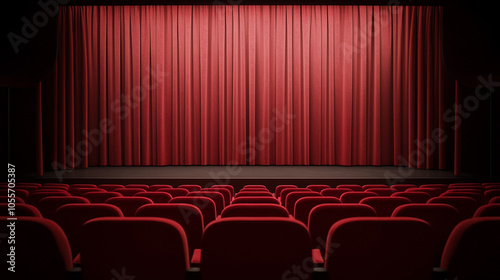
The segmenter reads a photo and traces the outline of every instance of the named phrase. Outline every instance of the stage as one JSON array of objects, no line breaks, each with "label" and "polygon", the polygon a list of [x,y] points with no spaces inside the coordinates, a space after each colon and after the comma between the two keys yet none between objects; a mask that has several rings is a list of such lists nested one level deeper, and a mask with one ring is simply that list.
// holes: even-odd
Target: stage
[{"label": "stage", "polygon": [[263,184],[272,190],[278,185],[285,184],[292,184],[302,187],[312,184],[327,184],[333,186],[341,184],[386,184],[390,185],[407,183],[413,184],[467,182],[473,182],[474,178],[464,175],[460,176],[454,176],[452,171],[415,169],[406,167],[384,166],[354,166],[350,167],[342,166],[155,166],[145,166],[141,167],[92,167],[85,169],[66,170],[47,172],[42,176],[32,178],[36,182],[88,183],[98,184],[106,183],[130,184],[134,183],[153,184],[168,184],[174,186],[182,184],[196,184],[206,187],[216,184],[232,184],[237,190],[247,184]]}]

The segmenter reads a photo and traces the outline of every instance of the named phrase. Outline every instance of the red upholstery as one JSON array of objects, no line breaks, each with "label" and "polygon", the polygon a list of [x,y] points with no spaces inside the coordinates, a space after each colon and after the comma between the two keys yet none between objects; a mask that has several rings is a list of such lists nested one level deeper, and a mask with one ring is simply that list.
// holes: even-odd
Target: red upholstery
[{"label": "red upholstery", "polygon": [[29,204],[37,206],[37,203],[42,199],[48,197],[59,196],[63,196],[68,197],[71,195],[67,192],[65,191],[59,192],[47,191],[43,191],[41,192],[32,192],[27,199],[26,202]]},{"label": "red upholstery", "polygon": [[127,188],[138,188],[143,189],[147,191],[149,190],[149,185],[143,184],[128,184],[124,187]]},{"label": "red upholstery", "polygon": [[323,204],[314,207],[310,212],[308,227],[313,245],[313,247],[321,250],[322,254],[325,254],[325,249],[328,232],[332,225],[343,219],[353,217],[376,217],[376,212],[372,207],[362,204]]},{"label": "red upholstery", "polygon": [[201,211],[203,218],[204,226],[207,226],[211,222],[215,220],[217,216],[215,202],[211,199],[207,197],[199,197],[193,196],[189,197],[174,197],[169,203],[182,203],[194,205],[196,207]]},{"label": "red upholstery", "polygon": [[69,204],[59,207],[54,215],[54,219],[61,227],[64,231],[68,239],[74,258],[80,253],[80,233],[84,223],[92,219],[100,217],[124,217],[121,211],[117,206],[101,203],[97,203],[93,204]]},{"label": "red upholstery", "polygon": [[426,203],[441,203],[448,204],[456,208],[461,214],[463,219],[471,218],[472,217],[479,206],[479,204],[473,199],[469,197],[464,197],[459,196],[455,197],[438,197],[432,198]]},{"label": "red upholstery", "polygon": [[229,189],[225,188],[211,187],[212,188],[202,189],[202,191],[215,191],[220,193],[223,195],[225,203],[225,206],[229,205],[231,203],[232,197],[231,192]]},{"label": "red upholstery", "polygon": [[264,185],[258,185],[252,184],[254,185],[250,184],[252,185],[245,185],[242,189],[242,190],[247,189],[263,189],[268,190],[266,186]]},{"label": "red upholstery", "polygon": [[496,203],[500,203],[500,196],[496,196],[496,197],[491,198],[489,201],[490,204]]},{"label": "red upholstery", "polygon": [[312,192],[311,190],[304,188],[298,188],[296,189],[292,188],[282,189],[279,199],[280,199],[280,203],[284,206],[285,206],[286,198],[290,193],[297,192],[306,192],[304,191]]},{"label": "red upholstery", "polygon": [[307,188],[305,189],[310,189],[312,191],[320,193],[320,192],[325,189],[328,189],[332,188],[328,185],[309,185],[305,187]]},{"label": "red upholstery", "polygon": [[61,183],[45,183],[40,187],[63,187],[67,189],[69,189],[70,185],[69,184]]},{"label": "red upholstery", "polygon": [[[293,279],[294,272],[292,268],[308,266],[312,268],[311,247],[308,231],[303,224],[288,218],[224,218],[209,225],[206,229],[202,239],[201,262],[201,279],[208,280],[221,280],[225,279],[252,280],[258,279],[262,280]],[[304,269],[301,276],[303,280],[311,280],[311,270]]]},{"label": "red upholstery", "polygon": [[403,197],[407,198],[413,203],[426,203],[429,199],[433,198],[428,193],[422,192],[417,192],[407,191],[409,192],[403,191],[405,192],[397,192],[392,194],[391,197]]},{"label": "red upholstery", "polygon": [[133,196],[140,197],[145,197],[150,199],[155,203],[168,203],[172,198],[172,196],[170,194],[162,192],[140,192],[136,194]]},{"label": "red upholstery", "polygon": [[97,188],[97,185],[93,184],[71,184],[70,189],[79,188]]},{"label": "red upholstery", "polygon": [[298,187],[294,185],[278,185],[275,190],[275,197],[279,199],[282,191],[285,189],[297,189]]},{"label": "red upholstery", "polygon": [[146,190],[141,188],[119,188],[112,191],[117,192],[121,194],[125,197],[129,196],[133,196],[138,193],[141,192],[146,192]]},{"label": "red upholstery", "polygon": [[486,190],[484,193],[485,203],[489,203],[490,202],[492,198],[499,196],[500,196],[500,189],[498,190],[492,189],[494,190]]},{"label": "red upholstery", "polygon": [[352,190],[347,188],[341,189],[343,188],[337,189],[339,188],[334,189],[333,188],[329,189],[325,189],[320,192],[321,195],[324,196],[329,196],[333,197],[340,198],[341,195],[346,192],[351,192]]},{"label": "red upholstery", "polygon": [[98,187],[99,188],[103,189],[107,191],[113,191],[117,189],[125,188],[125,186],[117,184],[99,184]]},{"label": "red upholstery", "polygon": [[368,197],[361,200],[360,203],[368,205],[372,207],[376,212],[378,217],[391,217],[392,213],[398,206],[411,203],[409,199],[402,197]]},{"label": "red upholstery", "polygon": [[82,236],[81,263],[83,280],[110,279],[127,275],[132,276],[136,279],[159,279],[184,280],[186,272],[190,266],[187,239],[183,229],[177,222],[165,218],[135,217],[128,218],[96,218],[85,223],[82,230]]},{"label": "red upholstery", "polygon": [[487,280],[500,279],[500,243],[500,217],[486,217],[480,218],[467,219],[458,224],[452,232],[444,250],[440,266],[448,272],[448,279],[476,279]]},{"label": "red upholstery", "polygon": [[430,195],[432,196],[430,197],[438,197],[443,191],[439,189],[435,188],[426,188],[420,187],[418,188],[410,188],[405,191],[408,192],[424,192]]},{"label": "red upholstery", "polygon": [[37,207],[44,217],[49,219],[53,219],[58,208],[64,205],[69,204],[91,204],[86,198],[80,197],[47,197],[42,199],[38,202]]},{"label": "red upholstery", "polygon": [[343,203],[358,203],[364,198],[369,197],[378,196],[377,194],[369,191],[354,191],[350,192],[347,192],[341,195],[340,199],[342,202]]},{"label": "red upholstery", "polygon": [[303,197],[297,200],[294,207],[294,218],[302,222],[306,225],[308,224],[308,220],[310,211],[316,206],[321,204],[332,203],[341,203],[340,199],[333,197],[327,197],[319,196],[321,197],[313,196],[306,196],[308,197]]},{"label": "red upholstery", "polygon": [[[7,262],[7,252],[6,239],[2,243],[2,254],[0,254],[0,260],[2,264],[2,268],[0,271],[0,279],[25,279],[48,280],[65,280],[67,271],[73,269],[70,246],[67,239],[62,229],[54,222],[50,220],[38,217],[18,217],[15,223],[15,273],[7,270],[9,266]],[[0,224],[3,233],[11,222],[1,217]]]},{"label": "red upholstery", "polygon": [[448,189],[448,185],[446,184],[424,184],[419,186],[421,187],[419,188],[433,188],[441,191],[442,192],[446,191]]},{"label": "red upholstery", "polygon": [[113,197],[105,201],[105,203],[117,206],[122,212],[125,217],[131,217],[135,216],[137,209],[144,205],[149,204],[153,204],[153,201],[151,199],[144,197]]},{"label": "red upholstery", "polygon": [[433,270],[432,255],[433,246],[431,226],[423,220],[412,218],[348,218],[335,223],[328,232],[327,246],[332,249],[326,254],[325,267],[329,273],[329,279],[342,280],[362,279],[379,280],[395,279],[420,280],[431,279]]},{"label": "red upholstery", "polygon": [[171,185],[155,184],[157,185],[153,185],[149,186],[149,187],[148,191],[153,192],[163,188],[168,188],[172,189],[173,187]]},{"label": "red upholstery", "polygon": [[202,212],[196,207],[190,204],[172,203],[168,204],[153,204],[145,205],[139,208],[136,213],[136,217],[157,217],[170,219],[178,223],[184,229],[188,242],[188,250],[191,257],[195,249],[200,248],[204,226]]},{"label": "red upholstery", "polygon": [[[20,204],[16,203],[14,210],[15,216],[20,217],[18,216],[35,217],[42,217],[42,215],[38,209],[35,206],[27,204]],[[0,216],[11,216],[8,212],[9,207],[9,203],[0,203]],[[8,201],[6,200],[0,200],[1,201]]]},{"label": "red upholstery", "polygon": [[395,217],[410,217],[422,219],[427,222],[432,226],[433,234],[436,242],[435,253],[433,258],[435,267],[439,267],[442,253],[447,240],[452,230],[462,219],[461,215],[457,209],[450,205],[446,204],[408,204],[400,206],[395,209],[392,216]]},{"label": "red upholstery", "polygon": [[197,185],[193,185],[183,184],[184,185],[179,185],[178,188],[181,189],[185,189],[189,191],[190,192],[196,191],[200,191],[202,189],[201,186]]},{"label": "red upholstery", "polygon": [[231,193],[231,197],[234,197],[235,194],[234,187],[230,185],[214,185],[210,188],[223,188],[228,189]]},{"label": "red upholstery", "polygon": [[164,192],[169,194],[173,197],[180,197],[185,196],[190,192],[186,189],[180,188],[172,188],[174,189],[166,188],[161,188],[163,189],[158,189],[157,192]]},{"label": "red upholstery", "polygon": [[14,188],[13,191],[12,191],[8,189],[0,189],[0,196],[8,196],[13,193],[15,193],[15,196],[25,200],[27,199],[29,195],[29,191],[22,189],[20,189]]},{"label": "red upholstery", "polygon": [[287,195],[286,198],[284,206],[293,217],[294,215],[295,205],[297,201],[301,198],[306,197],[322,197],[320,193],[312,191],[308,192],[307,191],[305,192],[293,192]]},{"label": "red upholstery", "polygon": [[112,197],[122,197],[124,196],[120,193],[112,191],[106,191],[104,192],[89,192],[84,194],[83,197],[87,198],[91,203],[103,203],[108,199]]},{"label": "red upholstery", "polygon": [[259,196],[242,196],[244,197],[240,197],[233,199],[232,204],[247,203],[261,203],[280,204],[278,200],[279,199],[273,198],[275,197]]},{"label": "red upholstery", "polygon": [[462,196],[469,197],[473,199],[480,205],[484,204],[484,199],[485,201],[484,194],[482,193],[471,192],[461,191],[460,192],[454,191],[446,191],[446,192],[440,195],[440,197],[460,196]]},{"label": "red upholstery", "polygon": [[475,218],[478,217],[500,217],[500,204],[487,204],[478,208],[475,213],[473,217]]},{"label": "red upholstery", "polygon": [[377,189],[382,188],[389,188],[389,186],[384,184],[365,184],[367,185],[363,185],[362,188],[363,190],[367,190],[375,188]]},{"label": "red upholstery", "polygon": [[106,192],[105,190],[97,188],[78,187],[77,187],[75,188],[70,188],[69,193],[73,196],[84,196],[86,193],[91,192]]},{"label": "red upholstery", "polygon": [[36,185],[19,185],[19,183],[16,183],[15,189],[17,190],[21,189],[26,190],[29,192],[34,191],[32,190],[36,190],[40,187]]},{"label": "red upholstery", "polygon": [[269,197],[273,197],[273,195],[268,191],[243,191],[243,190],[237,193],[236,192],[235,198],[247,196],[260,196]]},{"label": "red upholstery", "polygon": [[415,188],[419,186],[412,184],[394,184],[396,185],[391,185],[390,188],[395,192],[403,192],[407,189],[411,188]]},{"label": "red upholstery", "polygon": [[[15,197],[14,199],[16,204],[25,204],[25,201],[22,199],[18,197]],[[13,198],[9,198],[8,196],[0,196],[0,201],[5,202],[11,202],[9,201]]]},{"label": "red upholstery", "polygon": [[362,186],[353,184],[342,184],[344,185],[339,185],[335,188],[340,189],[349,189],[353,191],[363,191],[363,190]]},{"label": "red upholstery", "polygon": [[216,211],[217,215],[220,215],[225,206],[225,201],[223,196],[221,193],[214,191],[194,191],[189,193],[187,196],[190,197],[194,196],[197,197],[206,197],[212,199],[214,202],[216,207]]},{"label": "red upholstery", "polygon": [[288,211],[282,206],[275,204],[250,204],[242,203],[240,204],[232,204],[225,208],[221,215],[222,218],[233,217],[285,217],[285,218],[289,217]]},{"label": "red upholstery", "polygon": [[380,196],[386,196],[386,197],[390,196],[394,193],[392,189],[388,188],[370,188],[364,191],[367,191],[375,193]]}]

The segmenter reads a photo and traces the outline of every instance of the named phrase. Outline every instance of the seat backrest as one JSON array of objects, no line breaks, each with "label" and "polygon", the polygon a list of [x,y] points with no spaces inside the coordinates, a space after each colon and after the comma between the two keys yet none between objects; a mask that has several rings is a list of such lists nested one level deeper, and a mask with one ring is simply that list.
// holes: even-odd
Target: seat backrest
[{"label": "seat backrest", "polygon": [[83,195],[89,192],[106,192],[105,190],[97,188],[79,187],[75,187],[77,188],[70,188],[69,193],[73,196],[85,196]]},{"label": "seat backrest", "polygon": [[185,189],[189,191],[189,192],[198,191],[202,189],[201,186],[197,185],[193,185],[183,184],[184,185],[179,185],[178,188],[181,189]]},{"label": "seat backrest", "polygon": [[500,189],[496,190],[497,189],[493,189],[491,190],[487,190],[484,192],[485,202],[485,203],[489,203],[491,199],[495,197],[500,196]]},{"label": "seat backrest", "polygon": [[146,192],[146,190],[141,188],[119,188],[112,191],[117,192],[121,194],[125,197],[133,196],[138,193],[141,192]]},{"label": "seat backrest", "polygon": [[26,199],[26,203],[36,206],[37,206],[37,203],[42,199],[47,197],[62,196],[68,197],[71,196],[70,194],[64,191],[58,192],[46,191],[42,191],[38,192],[38,190],[35,194],[35,192],[30,193],[29,197]]},{"label": "seat backrest", "polygon": [[282,190],[282,191],[280,195],[280,201],[281,205],[285,206],[286,199],[289,194],[295,192],[313,192],[309,189],[304,188],[300,188],[294,189],[293,189],[290,188]]},{"label": "seat backrest", "polygon": [[308,224],[309,213],[315,206],[328,203],[341,203],[340,199],[334,197],[312,196],[308,196],[300,198],[296,202],[294,208],[294,218],[302,222],[306,225]]},{"label": "seat backrest", "polygon": [[278,200],[279,199],[273,198],[275,197],[259,196],[244,196],[242,197],[234,198],[231,204],[248,203],[261,203],[280,204]]},{"label": "seat backrest", "polygon": [[15,201],[16,204],[25,204],[25,201],[22,199],[18,197],[11,198],[7,196],[0,196],[0,201],[10,203],[11,201]]},{"label": "seat backrest", "polygon": [[242,190],[247,189],[261,189],[268,190],[266,186],[265,185],[251,184],[249,185],[245,185],[242,189]]},{"label": "seat backrest", "polygon": [[469,197],[459,196],[454,196],[452,197],[435,197],[430,199],[427,203],[441,203],[448,204],[456,208],[461,214],[463,219],[467,219],[473,217],[474,214],[479,206],[479,204],[473,199]]},{"label": "seat backrest", "polygon": [[38,202],[37,207],[44,217],[49,219],[53,219],[57,209],[61,206],[68,204],[91,204],[86,198],[80,197],[47,197],[42,199]]},{"label": "seat backrest", "polygon": [[390,186],[390,188],[395,192],[403,192],[407,189],[412,188],[417,188],[418,186],[414,184],[395,184]]},{"label": "seat backrest", "polygon": [[235,198],[237,198],[247,196],[260,196],[269,197],[273,197],[273,195],[268,191],[247,191],[243,190],[235,194]]},{"label": "seat backrest", "polygon": [[483,205],[477,209],[473,217],[500,217],[500,204],[495,204],[491,203],[493,204],[487,204]]},{"label": "seat backrest", "polygon": [[112,218],[107,217],[93,219],[84,224],[82,231],[81,263],[83,280],[111,279],[126,275],[139,279],[158,279],[162,278],[174,280],[184,280],[186,272],[189,268],[189,257],[187,239],[183,229],[177,222],[168,219],[147,217]]},{"label": "seat backrest", "polygon": [[162,192],[140,192],[136,194],[133,196],[140,197],[145,197],[150,199],[155,203],[168,203],[172,198],[172,196],[170,194]]},{"label": "seat backrest", "polygon": [[217,216],[215,202],[211,199],[207,197],[195,196],[185,196],[183,197],[175,197],[168,203],[183,203],[192,205],[198,208],[201,212],[203,217],[204,227],[205,227],[211,222],[215,220]]},{"label": "seat backrest", "polygon": [[167,204],[151,204],[145,205],[139,208],[136,213],[136,217],[157,217],[170,219],[177,222],[184,229],[188,241],[189,253],[191,257],[195,249],[200,248],[204,226],[202,213],[198,208],[190,204],[174,203]]},{"label": "seat backrest", "polygon": [[[23,198],[21,199],[26,200],[29,195],[29,191],[22,189],[17,189],[13,190],[15,191],[15,196],[18,197]],[[6,189],[0,189],[0,196],[8,196],[14,193],[12,190]]]},{"label": "seat backrest", "polygon": [[290,215],[294,216],[295,205],[297,201],[301,198],[306,197],[322,197],[320,193],[312,191],[308,191],[310,192],[293,192],[287,195],[284,206],[289,211]]},{"label": "seat backrest", "polygon": [[54,220],[58,223],[65,233],[69,242],[73,254],[73,258],[77,256],[80,251],[80,235],[83,224],[92,219],[100,217],[124,217],[121,211],[117,206],[103,203],[96,203],[94,204],[70,204],[64,205],[58,208],[54,216]]},{"label": "seat backrest", "polygon": [[[9,203],[0,203],[0,216],[13,216],[9,214],[9,209],[14,209],[13,213],[17,216],[36,217],[42,217],[42,215],[38,209],[35,206],[27,204],[18,204],[16,203],[14,207],[10,207],[9,208]],[[1,201],[7,201],[5,200],[0,200]],[[12,203],[10,206],[13,206]]]},{"label": "seat backrest", "polygon": [[[290,218],[277,218],[261,217],[259,218],[227,218],[221,219],[209,225],[206,229],[202,239],[201,264],[200,263],[201,279],[208,280],[232,279],[245,280],[251,280],[260,279],[264,280],[281,279],[290,279],[294,274],[293,267],[303,267],[304,263],[312,268],[311,247],[308,231],[303,224]],[[312,269],[301,271],[303,280],[310,280]]]},{"label": "seat backrest", "polygon": [[423,192],[427,193],[433,197],[438,197],[443,191],[439,189],[435,188],[428,188],[421,187],[417,188],[410,188],[405,191],[408,192]]},{"label": "seat backrest", "polygon": [[440,190],[442,192],[446,191],[448,189],[448,185],[446,184],[423,184],[418,187],[423,188],[432,188]]},{"label": "seat backrest", "polygon": [[425,221],[413,218],[375,217],[351,218],[344,219],[334,224],[328,233],[327,246],[330,250],[326,253],[325,262],[325,267],[329,273],[329,279],[343,280],[360,279],[382,280],[393,279],[418,280],[432,279],[433,265],[432,260],[434,245],[431,226]]},{"label": "seat backrest", "polygon": [[139,208],[144,205],[149,204],[153,204],[153,201],[151,199],[144,197],[113,197],[106,200],[105,203],[117,206],[122,212],[125,217],[134,217],[137,210]]},{"label": "seat backrest", "polygon": [[345,188],[344,189],[340,188],[340,189],[335,188],[331,188],[329,189],[325,189],[320,192],[321,195],[324,196],[328,196],[333,197],[340,198],[341,195],[346,192],[350,192],[353,190]]},{"label": "seat backrest", "polygon": [[99,184],[98,187],[99,188],[103,189],[107,191],[113,191],[117,189],[121,189],[126,187],[124,185],[116,184]]},{"label": "seat backrest", "polygon": [[454,196],[462,196],[469,197],[473,199],[480,205],[484,204],[485,198],[483,193],[479,193],[466,191],[462,191],[458,192],[454,191],[448,191],[440,195],[441,197]]},{"label": "seat backrest", "polygon": [[275,197],[279,199],[282,191],[285,189],[295,189],[299,188],[295,185],[278,185],[275,189]]},{"label": "seat backrest", "polygon": [[149,190],[149,185],[143,184],[128,184],[124,187],[127,188],[138,188],[143,189],[147,191]]},{"label": "seat backrest", "polygon": [[230,191],[231,195],[231,197],[234,197],[235,191],[234,192],[234,187],[231,185],[212,185],[211,189],[212,188],[224,188]]},{"label": "seat backrest", "polygon": [[378,189],[381,188],[389,188],[389,186],[384,184],[366,184],[362,186],[363,191],[364,190],[368,190],[374,188]]},{"label": "seat backrest", "polygon": [[484,217],[480,218],[474,218],[465,220],[458,224],[451,233],[444,250],[441,261],[441,268],[447,271],[449,279],[484,279],[488,280],[499,279],[500,273],[500,238],[500,217]]},{"label": "seat backrest", "polygon": [[91,203],[103,203],[108,199],[112,197],[122,197],[124,196],[120,193],[112,191],[106,191],[104,192],[89,192],[84,194],[83,197],[87,198]]},{"label": "seat backrest", "polygon": [[174,198],[176,197],[180,197],[187,196],[187,194],[190,192],[186,189],[180,188],[172,188],[174,189],[168,188],[161,188],[163,189],[158,189],[157,192],[165,192],[169,194]]},{"label": "seat backrest", "polygon": [[353,191],[351,192],[347,192],[341,195],[340,199],[342,202],[343,203],[358,203],[363,199],[369,197],[374,197],[378,196],[377,194],[369,191]]},{"label": "seat backrest", "polygon": [[377,214],[373,208],[367,205],[361,204],[322,204],[314,207],[310,212],[308,221],[308,228],[311,235],[311,239],[314,248],[319,248],[324,256],[328,232],[332,225],[343,219],[353,217],[376,217]]},{"label": "seat backrest", "polygon": [[71,184],[70,187],[70,189],[81,188],[97,188],[97,185],[93,184]]},{"label": "seat backrest", "polygon": [[215,191],[220,193],[223,195],[225,203],[224,207],[228,206],[231,203],[232,197],[230,190],[226,188],[210,187],[212,188],[203,189],[200,191]]},{"label": "seat backrest", "polygon": [[225,201],[223,196],[221,193],[214,191],[194,191],[189,193],[187,196],[190,197],[194,197],[192,196],[199,197],[206,197],[212,199],[214,202],[216,207],[216,211],[217,215],[220,215],[225,206]]},{"label": "seat backrest", "polygon": [[163,188],[167,188],[171,189],[174,188],[170,185],[160,184],[156,184],[154,185],[150,185],[148,191],[150,192],[154,192],[158,190]]},{"label": "seat backrest", "polygon": [[405,191],[401,192],[397,192],[392,194],[391,197],[404,197],[409,199],[413,203],[426,203],[431,197],[432,196],[427,193],[423,192],[408,192]]},{"label": "seat backrest", "polygon": [[361,200],[360,203],[368,205],[372,207],[376,212],[378,217],[390,217],[394,211],[398,206],[411,203],[409,199],[402,197],[368,197]]},{"label": "seat backrest", "polygon": [[234,217],[285,217],[285,218],[289,217],[288,211],[282,206],[275,204],[265,204],[261,203],[257,204],[247,203],[243,203],[239,204],[232,204],[225,208],[221,215],[221,218]]},{"label": "seat backrest", "polygon": [[315,192],[321,193],[320,192],[325,189],[329,189],[332,188],[328,185],[321,185],[315,184],[317,185],[310,185],[306,186],[306,189],[309,189]]},{"label": "seat backrest", "polygon": [[349,189],[353,191],[363,191],[363,189],[361,185],[351,184],[340,184],[342,185],[337,185],[336,189]]},{"label": "seat backrest", "polygon": [[407,204],[397,207],[393,212],[393,217],[410,217],[422,219],[430,224],[432,228],[436,243],[435,255],[433,258],[435,267],[439,267],[442,253],[447,240],[452,230],[462,219],[460,212],[452,206],[447,204]]},{"label": "seat backrest", "polygon": [[390,188],[370,188],[364,191],[374,192],[379,196],[383,196],[387,197],[392,195],[393,194],[393,190]]},{"label": "seat backrest", "polygon": [[[8,246],[3,243],[1,246],[5,248],[0,256],[0,260],[2,263],[2,268],[0,272],[0,279],[26,279],[49,280],[65,280],[67,272],[73,268],[71,250],[67,239],[62,229],[54,222],[48,219],[37,217],[17,217],[13,231],[15,231],[15,246],[15,251],[11,254],[15,254],[15,262],[9,264],[11,252],[7,250]],[[0,223],[1,233],[5,233],[12,228],[7,227],[14,222],[1,218]],[[14,264],[15,272],[7,270]],[[4,240],[5,244],[8,241]]]},{"label": "seat backrest", "polygon": [[500,203],[500,196],[494,196],[496,197],[492,197],[489,201],[489,204],[493,204]]}]

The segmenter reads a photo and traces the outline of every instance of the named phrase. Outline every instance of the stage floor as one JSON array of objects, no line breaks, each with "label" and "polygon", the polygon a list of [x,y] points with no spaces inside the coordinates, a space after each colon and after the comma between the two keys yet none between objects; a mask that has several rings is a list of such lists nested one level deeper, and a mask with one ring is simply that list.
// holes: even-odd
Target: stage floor
[{"label": "stage floor", "polygon": [[394,184],[411,183],[415,184],[465,182],[471,182],[475,180],[467,176],[454,176],[452,171],[416,169],[412,168],[388,166],[353,166],[349,167],[343,166],[164,166],[160,167],[144,166],[142,167],[92,167],[85,169],[65,170],[54,172],[46,172],[42,177],[34,177],[33,179],[40,182],[90,183],[113,183],[128,184],[133,183],[156,184],[169,184],[174,186],[182,184],[198,184],[204,186],[209,186],[215,184],[231,184],[237,188],[241,187],[247,184],[263,184],[271,188],[281,184],[294,184],[300,186],[305,186],[311,184],[328,184],[333,186],[340,184]]}]

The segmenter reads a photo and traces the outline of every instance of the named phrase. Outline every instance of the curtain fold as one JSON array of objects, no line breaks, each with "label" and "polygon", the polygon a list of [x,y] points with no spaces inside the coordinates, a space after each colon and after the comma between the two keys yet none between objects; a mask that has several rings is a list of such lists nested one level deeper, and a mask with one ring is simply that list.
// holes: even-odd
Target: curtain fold
[{"label": "curtain fold", "polygon": [[327,6],[89,6],[85,7],[61,7],[59,15],[59,54],[49,97],[44,99],[53,110],[52,128],[44,134],[51,146],[44,148],[54,168],[85,168],[90,166],[199,165],[399,165],[431,169],[454,168],[446,165],[446,158],[457,157],[458,150],[453,154],[446,153],[448,145],[455,145],[454,135],[447,135],[443,112],[454,103],[454,84],[446,74],[441,55],[441,7]]}]

